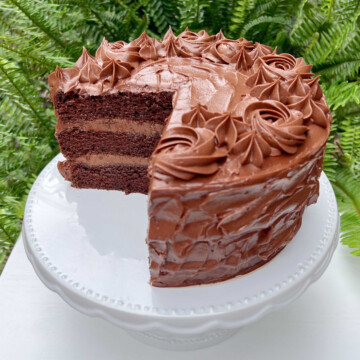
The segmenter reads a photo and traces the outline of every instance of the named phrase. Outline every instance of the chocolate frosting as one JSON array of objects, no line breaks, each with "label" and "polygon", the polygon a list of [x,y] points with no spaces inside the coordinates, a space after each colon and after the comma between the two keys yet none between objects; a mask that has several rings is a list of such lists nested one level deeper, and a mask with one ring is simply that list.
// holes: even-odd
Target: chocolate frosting
[{"label": "chocolate frosting", "polygon": [[318,183],[326,141],[330,132],[331,115],[317,78],[312,76],[311,67],[301,58],[296,58],[289,54],[281,54],[267,46],[241,39],[234,40],[226,39],[222,33],[211,36],[204,31],[196,33],[187,30],[176,37],[170,28],[161,42],[144,34],[130,43],[121,42],[108,43],[104,38],[94,58],[85,49],[73,68],[55,70],[49,77],[52,98],[58,92],[76,91],[82,96],[92,96],[130,92],[148,92],[173,91],[173,111],[168,119],[160,141],[152,157],[149,171],[151,175],[149,211],[150,222],[148,242],[150,251],[150,266],[152,283],[157,286],[178,286],[217,281],[249,271],[267,261],[289,242],[299,228],[304,207],[316,201],[318,194]]},{"label": "chocolate frosting", "polygon": [[215,133],[206,128],[195,128],[187,126],[172,127],[164,136],[161,140],[155,151],[156,160],[154,163],[155,176],[161,179],[163,175],[172,176],[184,180],[189,180],[197,175],[210,175],[217,172],[219,165],[217,160],[226,157],[227,153],[226,149],[216,145],[215,140]]}]

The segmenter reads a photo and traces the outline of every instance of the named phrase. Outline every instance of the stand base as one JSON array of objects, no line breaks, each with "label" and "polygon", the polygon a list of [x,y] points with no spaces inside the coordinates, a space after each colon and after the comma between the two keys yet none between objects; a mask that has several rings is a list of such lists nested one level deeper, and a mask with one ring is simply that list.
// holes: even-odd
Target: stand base
[{"label": "stand base", "polygon": [[197,335],[173,335],[159,330],[155,330],[150,332],[145,332],[127,331],[129,335],[141,342],[157,348],[169,350],[180,350],[184,351],[189,350],[193,350],[210,347],[220,343],[235,335],[240,329],[228,329],[226,330],[217,330],[204,333]]}]

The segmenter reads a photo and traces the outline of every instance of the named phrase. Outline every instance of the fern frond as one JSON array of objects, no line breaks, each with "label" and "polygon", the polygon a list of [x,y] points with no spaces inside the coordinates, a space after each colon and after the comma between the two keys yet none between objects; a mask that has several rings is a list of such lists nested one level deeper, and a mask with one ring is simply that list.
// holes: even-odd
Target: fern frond
[{"label": "fern frond", "polygon": [[358,0],[343,0],[341,1],[334,1],[333,8],[333,18],[337,20],[339,22],[344,22],[348,21],[352,21],[358,17],[360,9],[360,5]]},{"label": "fern frond", "polygon": [[334,140],[335,128],[336,124],[333,124],[332,128],[332,132],[327,142],[326,149],[323,162],[323,170],[331,181],[335,181],[336,170],[335,170],[338,164],[337,160],[337,156],[338,150]]},{"label": "fern frond", "polygon": [[334,8],[335,4],[335,0],[323,0],[319,2],[319,5],[321,10],[324,14],[328,22],[329,21],[330,21],[333,15]]},{"label": "fern frond", "polygon": [[326,19],[316,7],[311,3],[306,0],[303,0],[298,12],[297,18],[290,33],[289,39],[293,46],[299,47],[303,47],[309,44],[314,37],[318,30],[326,21]]},{"label": "fern frond", "polygon": [[196,31],[201,30],[201,25],[204,21],[205,15],[205,11],[208,6],[210,6],[209,2],[205,0],[195,0],[197,1],[189,0],[183,0],[178,7],[180,17],[179,22],[179,31],[183,31],[187,26],[191,29]]},{"label": "fern frond", "polygon": [[348,35],[344,42],[343,46],[334,57],[340,59],[359,59],[360,45],[360,33],[359,28],[355,27],[348,34]]},{"label": "fern frond", "polygon": [[292,52],[289,48],[288,35],[291,29],[290,25],[292,24],[301,4],[299,1],[285,1],[279,0],[277,1],[267,1],[259,6],[256,6],[256,12],[258,12],[260,7],[264,7],[263,14],[269,16],[275,16],[280,18],[287,19],[288,23],[285,25],[278,23],[270,23],[265,26],[261,31],[262,36],[260,37],[258,41],[265,43],[273,47],[277,47],[281,53],[283,45],[286,52]]},{"label": "fern frond", "polygon": [[342,243],[355,250],[351,253],[360,257],[360,183],[353,176],[347,168],[339,168],[336,172],[336,177],[333,183],[333,187],[337,197],[338,205],[341,218],[341,235]]},{"label": "fern frond", "polygon": [[[35,12],[33,7],[27,1],[7,0],[11,5],[18,9],[17,13],[21,13],[27,18],[28,18],[35,27],[54,41],[55,45],[59,46],[63,51],[66,51],[66,44],[47,17],[46,17],[42,11],[39,11],[42,4],[38,1],[36,1],[38,7]],[[53,13],[57,10],[53,3],[50,7]],[[46,10],[48,10],[50,6],[46,6]]]},{"label": "fern frond", "polygon": [[170,25],[176,32],[177,28],[177,23],[178,9],[174,1],[158,0],[150,0],[147,5],[146,8],[148,12],[150,20],[153,22],[158,33],[162,35],[166,32]]},{"label": "fern frond", "polygon": [[275,24],[290,25],[290,21],[289,19],[285,19],[281,17],[262,16],[246,24],[243,28],[241,32],[241,37],[245,37],[249,30],[258,25],[263,24]]},{"label": "fern frond", "polygon": [[[45,118],[43,115],[43,108],[41,102],[40,104],[33,88],[29,86],[19,72],[19,68],[14,64],[9,63],[4,60],[0,60],[0,79],[2,80],[0,84],[0,89],[5,96],[9,97],[16,106],[23,111],[27,112],[37,123],[44,125],[47,123]],[[26,87],[28,91],[25,91]]]},{"label": "fern frond", "polygon": [[343,119],[339,128],[339,135],[341,143],[341,149],[343,153],[344,159],[347,163],[348,167],[355,175],[360,175],[357,172],[358,168],[358,164],[360,160],[360,115],[356,116],[348,116],[347,118]]},{"label": "fern frond", "polygon": [[237,0],[233,10],[233,15],[231,19],[231,24],[229,28],[230,33],[230,37],[231,36],[235,37],[240,39],[242,31],[246,18],[251,11],[255,8],[256,2],[257,1],[251,0]]},{"label": "fern frond", "polygon": [[328,85],[323,84],[323,89],[326,96],[327,102],[332,110],[335,110],[353,102],[356,104],[360,104],[360,81],[352,82],[344,81],[340,83],[332,83]]},{"label": "fern frond", "polygon": [[67,67],[72,66],[73,62],[67,57],[61,55],[57,55],[49,53],[48,49],[43,44],[39,44],[39,46],[34,47],[33,41],[26,39],[13,36],[9,35],[3,36],[0,35],[0,49],[4,51],[3,57],[12,58],[21,61],[25,59],[30,60],[32,64],[35,64],[43,69],[44,72],[48,72],[53,70],[56,66]]},{"label": "fern frond", "polygon": [[315,68],[319,65],[325,63],[328,58],[333,58],[333,56],[339,52],[347,38],[352,28],[351,24],[336,24],[330,28],[327,32],[323,32],[319,35],[318,39],[313,45],[306,48],[304,52],[304,58],[308,63],[312,63]]},{"label": "fern frond", "polygon": [[230,21],[232,14],[232,6],[235,1],[221,0],[207,0],[208,6],[205,8],[204,19],[203,23],[204,27],[209,33],[214,34],[218,33],[221,30],[224,34],[228,33]]}]

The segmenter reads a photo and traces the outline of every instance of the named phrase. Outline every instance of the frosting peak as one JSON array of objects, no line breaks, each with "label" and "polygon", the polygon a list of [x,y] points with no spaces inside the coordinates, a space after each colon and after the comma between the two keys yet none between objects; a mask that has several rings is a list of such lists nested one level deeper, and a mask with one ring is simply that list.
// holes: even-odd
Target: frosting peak
[{"label": "frosting peak", "polygon": [[144,32],[138,38],[132,41],[129,45],[129,47],[133,47],[135,50],[135,47],[139,47],[138,52],[139,56],[144,60],[157,60],[158,58],[158,49],[160,45],[160,44],[157,40],[150,37]]},{"label": "frosting peak", "polygon": [[194,128],[187,126],[178,126],[168,130],[161,140],[157,148],[152,157],[152,162],[155,172],[155,176],[161,179],[171,176],[184,180],[188,180],[198,175],[210,175],[218,171],[219,165],[218,160],[225,157],[228,153],[226,149],[222,147],[218,147],[215,141],[215,133],[206,128]]},{"label": "frosting peak", "polygon": [[213,117],[220,114],[215,114],[208,111],[206,106],[203,106],[198,103],[192,110],[182,115],[182,123],[186,125],[188,125],[192,127],[205,127],[208,120]]},{"label": "frosting peak", "polygon": [[130,76],[131,66],[127,63],[125,63],[117,60],[111,59],[111,60],[104,62],[103,67],[101,71],[100,76],[103,80],[103,82],[104,86],[109,85],[110,88],[114,87],[114,85],[119,81],[117,80],[125,78],[129,76]]},{"label": "frosting peak", "polygon": [[89,61],[91,62],[95,62],[95,58],[91,55],[89,53],[85,47],[83,47],[82,53],[81,55],[74,65],[74,68],[81,69],[85,66],[86,66]]},{"label": "frosting peak", "polygon": [[96,52],[96,56],[95,56],[99,63],[100,62],[104,62],[108,61],[112,59],[119,59],[120,54],[124,51],[124,46],[128,44],[123,41],[118,41],[113,43],[109,43],[104,37],[100,46]]}]

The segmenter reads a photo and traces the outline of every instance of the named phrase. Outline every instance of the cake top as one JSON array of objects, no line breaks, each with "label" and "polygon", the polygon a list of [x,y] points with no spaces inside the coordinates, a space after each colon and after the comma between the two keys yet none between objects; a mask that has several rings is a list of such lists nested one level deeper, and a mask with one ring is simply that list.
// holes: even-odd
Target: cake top
[{"label": "cake top", "polygon": [[161,42],[144,34],[130,43],[119,41],[112,43],[103,40],[94,57],[85,50],[72,68],[63,69],[57,68],[49,77],[52,97],[58,92],[76,92],[82,96],[96,96],[128,91],[145,92],[173,91],[173,110],[159,144],[152,157],[152,175],[160,182],[183,182],[193,178],[193,183],[211,182],[215,178],[219,181],[225,181],[261,177],[284,170],[289,164],[299,162],[323,148],[330,131],[331,115],[317,78],[311,72],[311,67],[301,58],[296,58],[289,54],[279,54],[268,46],[241,39],[233,40],[225,38],[222,32],[211,36],[203,30],[197,33],[186,30],[176,37],[170,28]]}]

